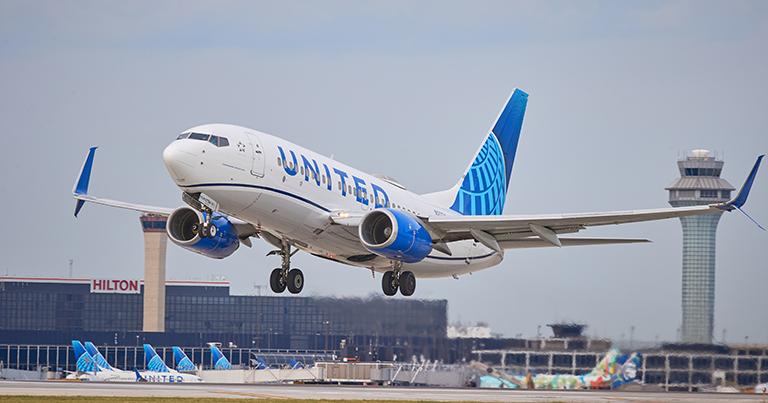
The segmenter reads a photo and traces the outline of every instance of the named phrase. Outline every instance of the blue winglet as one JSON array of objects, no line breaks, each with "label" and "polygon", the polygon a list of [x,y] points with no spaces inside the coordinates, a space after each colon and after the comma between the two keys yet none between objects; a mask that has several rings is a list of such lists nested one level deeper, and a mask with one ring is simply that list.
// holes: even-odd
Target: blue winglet
[{"label": "blue winglet", "polygon": [[[81,170],[78,180],[75,185],[73,192],[76,195],[86,195],[88,192],[89,183],[95,154],[97,147],[91,147]],[[85,202],[84,200],[77,200],[74,216],[77,217]]]},{"label": "blue winglet", "polygon": [[749,194],[758,170],[762,160],[765,155],[759,155],[749,175],[739,191],[736,197],[731,201],[727,204],[739,209],[746,203]]}]

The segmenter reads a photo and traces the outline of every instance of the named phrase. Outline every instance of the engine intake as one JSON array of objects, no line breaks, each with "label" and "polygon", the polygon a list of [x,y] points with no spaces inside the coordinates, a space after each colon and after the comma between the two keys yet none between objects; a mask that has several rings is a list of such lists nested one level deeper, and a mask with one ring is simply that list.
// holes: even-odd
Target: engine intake
[{"label": "engine intake", "polygon": [[415,263],[424,259],[432,251],[432,239],[420,219],[412,214],[389,208],[382,208],[370,212],[363,217],[359,229],[359,236],[364,247],[373,253],[383,257],[408,263]]},{"label": "engine intake", "polygon": [[210,237],[201,237],[198,231],[203,221],[202,213],[188,207],[180,207],[172,212],[167,221],[166,230],[171,241],[183,248],[211,258],[220,259],[230,256],[238,249],[240,242],[236,230],[227,217],[218,213],[214,213],[211,219]]}]

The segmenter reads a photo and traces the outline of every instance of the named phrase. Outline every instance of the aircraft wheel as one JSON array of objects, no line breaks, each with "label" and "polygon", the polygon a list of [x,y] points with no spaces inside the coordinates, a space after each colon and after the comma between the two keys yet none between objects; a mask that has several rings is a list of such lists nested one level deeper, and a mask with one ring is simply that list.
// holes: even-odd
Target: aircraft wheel
[{"label": "aircraft wheel", "polygon": [[382,280],[382,287],[384,294],[388,296],[394,296],[397,292],[398,288],[395,277],[393,271],[388,271],[384,273]]},{"label": "aircraft wheel", "polygon": [[304,283],[304,279],[303,274],[300,269],[293,269],[288,272],[287,281],[287,287],[290,293],[297,294],[301,292],[303,288]]},{"label": "aircraft wheel", "polygon": [[399,285],[400,293],[404,296],[410,296],[414,293],[416,286],[416,280],[415,275],[409,271],[405,271],[400,274],[399,281]]},{"label": "aircraft wheel", "polygon": [[270,277],[270,287],[274,293],[282,293],[286,288],[286,284],[282,277],[282,269],[278,268],[272,271]]}]

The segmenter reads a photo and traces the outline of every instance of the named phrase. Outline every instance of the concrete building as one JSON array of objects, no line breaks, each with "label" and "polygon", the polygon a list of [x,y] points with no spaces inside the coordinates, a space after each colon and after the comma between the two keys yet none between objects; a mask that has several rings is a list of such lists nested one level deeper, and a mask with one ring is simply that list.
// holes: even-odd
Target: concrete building
[{"label": "concrete building", "polygon": [[167,218],[162,216],[142,215],[140,219],[144,236],[144,253],[145,257],[144,270],[143,315],[143,332],[165,332],[165,309],[166,295],[165,297],[167,235],[165,230]]},{"label": "concrete building", "polygon": [[[685,343],[712,343],[714,314],[716,229],[722,213],[712,214],[680,218],[683,230],[682,309],[681,341]],[[675,207],[709,204],[727,201],[731,198],[731,193],[734,188],[729,182],[720,177],[724,162],[714,158],[708,150],[693,150],[689,156],[677,162],[681,177],[668,187],[670,204]]]}]

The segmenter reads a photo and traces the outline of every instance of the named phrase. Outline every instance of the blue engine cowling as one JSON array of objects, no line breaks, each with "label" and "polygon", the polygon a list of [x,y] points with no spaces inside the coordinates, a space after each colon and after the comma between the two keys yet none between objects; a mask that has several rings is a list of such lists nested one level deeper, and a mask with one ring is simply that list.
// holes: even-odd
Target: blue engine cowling
[{"label": "blue engine cowling", "polygon": [[240,242],[236,230],[227,217],[218,213],[214,213],[211,222],[211,236],[202,238],[198,233],[197,229],[202,221],[202,214],[190,207],[179,207],[169,216],[166,227],[167,234],[174,243],[186,249],[211,258],[220,259],[230,256],[238,249]]},{"label": "blue engine cowling", "polygon": [[369,213],[364,216],[359,227],[359,236],[363,245],[371,252],[389,259],[397,260],[406,263],[415,263],[424,259],[432,251],[432,238],[419,218],[409,213],[389,208],[380,208]]}]

